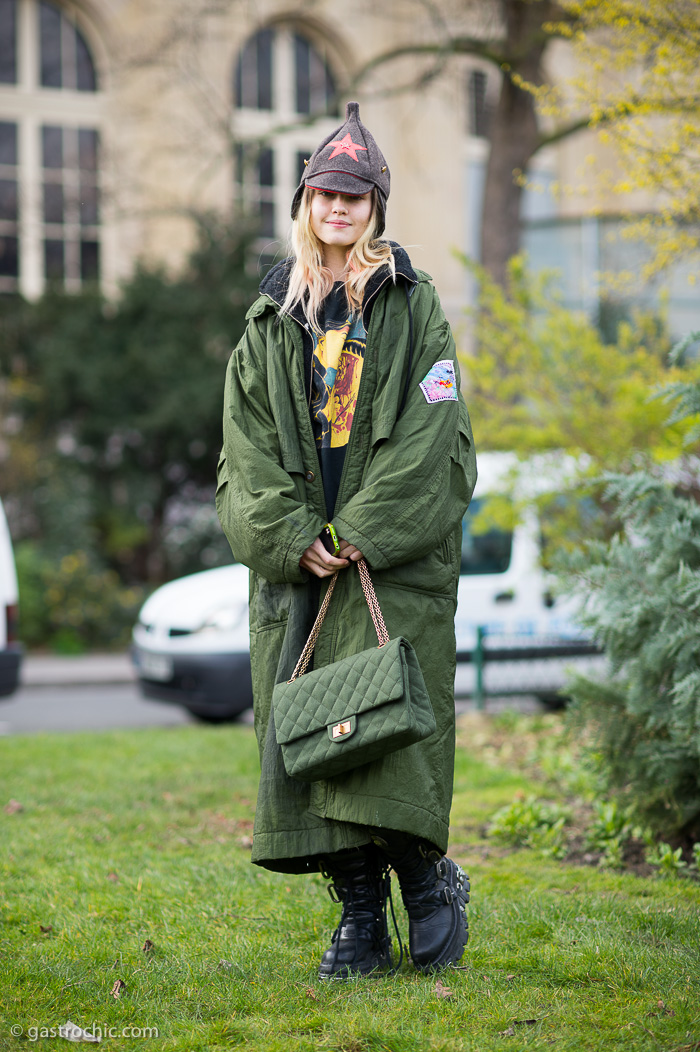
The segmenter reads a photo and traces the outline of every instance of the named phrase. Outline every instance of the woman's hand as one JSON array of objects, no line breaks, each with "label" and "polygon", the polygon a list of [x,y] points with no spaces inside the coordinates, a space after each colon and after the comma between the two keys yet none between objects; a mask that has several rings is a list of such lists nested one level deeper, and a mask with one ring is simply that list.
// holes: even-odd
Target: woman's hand
[{"label": "woman's hand", "polygon": [[[331,576],[337,571],[348,567],[349,563],[348,558],[341,558],[331,555],[324,546],[320,538],[316,538],[312,544],[305,551],[300,560],[299,565],[321,579]],[[340,543],[342,551],[344,541]]]},{"label": "woman's hand", "polygon": [[339,540],[339,549],[338,556],[351,561],[356,562],[363,558],[362,552],[355,546],[349,542],[341,538]]}]

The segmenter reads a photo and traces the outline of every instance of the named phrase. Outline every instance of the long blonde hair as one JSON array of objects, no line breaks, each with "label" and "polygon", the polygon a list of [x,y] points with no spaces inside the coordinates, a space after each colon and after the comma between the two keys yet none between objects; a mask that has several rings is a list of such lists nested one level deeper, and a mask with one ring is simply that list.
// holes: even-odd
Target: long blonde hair
[{"label": "long blonde hair", "polygon": [[[315,191],[307,186],[304,191],[297,216],[292,225],[291,248],[295,262],[290,274],[288,290],[281,310],[289,314],[300,302],[307,321],[314,331],[321,332],[318,315],[322,302],[332,289],[334,282],[333,272],[323,265],[323,245],[311,227],[311,203]],[[348,250],[344,282],[350,312],[357,313],[361,309],[365,287],[372,274],[385,263],[389,264],[393,280],[396,278],[394,257],[389,243],[377,237],[378,222],[377,191],[372,189],[372,211],[365,231]]]}]

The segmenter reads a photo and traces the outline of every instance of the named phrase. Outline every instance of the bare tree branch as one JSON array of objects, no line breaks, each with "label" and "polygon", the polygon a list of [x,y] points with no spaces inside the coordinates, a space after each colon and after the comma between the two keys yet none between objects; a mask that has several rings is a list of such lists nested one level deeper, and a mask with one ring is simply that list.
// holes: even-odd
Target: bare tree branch
[{"label": "bare tree branch", "polygon": [[351,87],[355,88],[373,71],[379,67],[402,58],[420,56],[434,56],[443,59],[453,54],[472,54],[492,63],[499,68],[507,61],[506,57],[497,50],[498,45],[497,41],[481,41],[474,38],[463,37],[450,39],[442,43],[438,42],[423,44],[409,44],[380,53],[361,66],[352,79]]}]

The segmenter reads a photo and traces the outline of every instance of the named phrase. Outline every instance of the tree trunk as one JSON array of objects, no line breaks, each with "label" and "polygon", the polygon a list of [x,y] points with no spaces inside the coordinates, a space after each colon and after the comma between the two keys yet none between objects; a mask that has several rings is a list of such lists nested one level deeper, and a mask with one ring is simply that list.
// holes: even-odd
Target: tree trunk
[{"label": "tree trunk", "polygon": [[523,191],[517,176],[526,172],[528,164],[538,147],[540,138],[533,94],[513,84],[512,75],[517,74],[529,83],[540,85],[543,79],[541,65],[544,52],[549,40],[542,27],[546,21],[557,17],[558,11],[555,3],[528,0],[502,0],[501,6],[505,29],[502,53],[507,57],[497,106],[492,117],[490,136],[490,152],[487,166],[482,215],[481,246],[481,261],[496,282],[504,286],[506,282],[508,260],[521,249],[521,202]]},{"label": "tree trunk", "polygon": [[486,173],[482,214],[481,247],[481,261],[495,281],[502,285],[506,284],[508,260],[521,249],[521,204],[523,189],[517,180],[518,172],[524,173],[531,158],[536,150],[539,136],[536,122],[532,97],[504,78],[497,108],[492,120],[489,155]]}]

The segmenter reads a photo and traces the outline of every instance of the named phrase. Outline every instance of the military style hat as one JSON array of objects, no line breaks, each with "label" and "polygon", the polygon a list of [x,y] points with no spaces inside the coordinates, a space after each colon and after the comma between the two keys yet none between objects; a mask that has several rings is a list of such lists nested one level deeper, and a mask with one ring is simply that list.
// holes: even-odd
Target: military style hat
[{"label": "military style hat", "polygon": [[383,229],[386,203],[390,190],[390,173],[385,159],[374,138],[359,118],[359,102],[348,102],[345,122],[319,145],[308,161],[300,183],[294,195],[291,211],[292,219],[296,218],[305,186],[317,189],[357,196],[363,195],[376,186],[378,193],[380,233]]}]

